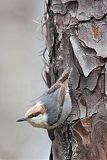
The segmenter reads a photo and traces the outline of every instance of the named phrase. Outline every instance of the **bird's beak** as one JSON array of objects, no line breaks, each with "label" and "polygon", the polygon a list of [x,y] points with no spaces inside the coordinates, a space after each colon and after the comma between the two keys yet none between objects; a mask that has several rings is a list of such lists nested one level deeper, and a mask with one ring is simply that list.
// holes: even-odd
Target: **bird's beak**
[{"label": "bird's beak", "polygon": [[16,122],[28,121],[26,120],[29,118],[20,118],[22,119],[18,119]]}]

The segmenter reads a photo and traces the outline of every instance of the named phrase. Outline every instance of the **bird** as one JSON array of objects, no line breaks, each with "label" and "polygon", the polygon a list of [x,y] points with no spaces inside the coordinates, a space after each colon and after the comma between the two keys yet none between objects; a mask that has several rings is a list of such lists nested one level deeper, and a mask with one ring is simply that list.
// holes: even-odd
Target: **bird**
[{"label": "bird", "polygon": [[48,89],[46,93],[45,93],[37,99],[34,105],[29,109],[27,111],[25,114],[24,118],[18,119],[17,122],[21,122],[26,121],[34,127],[41,128],[45,129],[50,130],[55,128],[64,122],[69,115],[71,111],[72,106],[71,105],[70,96],[69,98],[69,93],[67,93],[68,80],[69,74],[71,71],[71,69],[65,69],[58,81],[53,85],[52,86],[52,87]]}]

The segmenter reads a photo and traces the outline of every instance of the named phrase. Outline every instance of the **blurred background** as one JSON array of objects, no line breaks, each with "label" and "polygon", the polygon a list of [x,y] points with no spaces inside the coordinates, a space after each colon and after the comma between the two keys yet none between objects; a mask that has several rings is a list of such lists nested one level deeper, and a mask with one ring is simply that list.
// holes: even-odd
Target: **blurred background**
[{"label": "blurred background", "polygon": [[44,8],[44,1],[42,0],[37,1],[33,0],[0,0],[0,160],[9,160],[7,159],[14,160],[48,160],[50,149],[51,143],[47,135],[47,130],[32,128],[27,122],[20,123],[16,123],[17,119],[22,117],[28,108],[32,100],[39,96],[46,90],[45,85],[43,81],[41,76],[41,72],[43,65],[42,57],[39,52],[45,47],[43,38],[41,34],[41,27],[40,23],[43,16]]}]

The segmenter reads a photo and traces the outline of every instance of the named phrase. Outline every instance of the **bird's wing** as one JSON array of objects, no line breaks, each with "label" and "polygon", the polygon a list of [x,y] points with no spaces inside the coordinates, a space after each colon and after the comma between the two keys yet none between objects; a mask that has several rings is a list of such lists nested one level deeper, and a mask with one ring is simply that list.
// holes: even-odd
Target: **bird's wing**
[{"label": "bird's wing", "polygon": [[52,87],[48,89],[47,94],[50,94],[62,86],[63,83],[68,79],[70,71],[70,68],[66,68],[68,69],[65,69],[61,76],[55,84],[51,86]]}]

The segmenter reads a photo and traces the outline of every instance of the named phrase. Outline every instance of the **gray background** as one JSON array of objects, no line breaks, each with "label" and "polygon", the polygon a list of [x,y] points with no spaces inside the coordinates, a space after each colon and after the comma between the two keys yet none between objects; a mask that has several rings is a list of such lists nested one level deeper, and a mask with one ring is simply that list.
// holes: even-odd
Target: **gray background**
[{"label": "gray background", "polygon": [[43,38],[40,33],[41,29],[40,25],[34,22],[33,19],[40,22],[43,15],[44,4],[44,0],[35,1],[37,0],[0,0],[0,160],[4,159],[25,160],[29,159],[34,160],[32,159],[39,160],[47,160],[49,155],[50,147],[50,141],[45,130],[32,128],[29,124],[25,123],[16,123],[16,119],[23,117],[24,113],[29,108],[28,104],[29,105],[33,99],[41,95],[46,89],[43,81],[41,75],[41,71],[43,67],[42,57],[40,55],[39,51],[44,48]]}]

